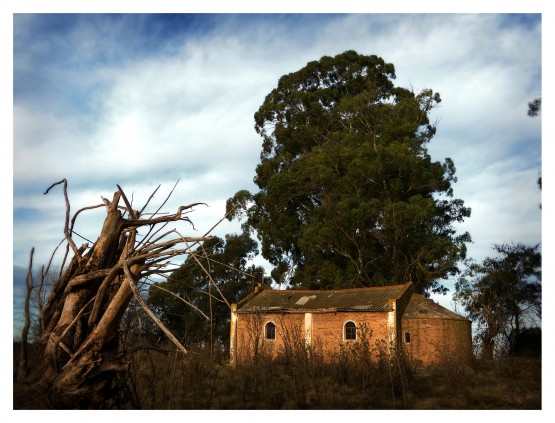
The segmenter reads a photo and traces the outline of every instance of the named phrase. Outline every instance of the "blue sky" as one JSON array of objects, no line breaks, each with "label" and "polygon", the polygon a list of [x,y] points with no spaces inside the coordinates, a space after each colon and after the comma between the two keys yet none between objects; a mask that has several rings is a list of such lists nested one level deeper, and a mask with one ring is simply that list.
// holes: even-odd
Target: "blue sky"
[{"label": "blue sky", "polygon": [[[165,208],[168,212],[183,204],[202,201],[209,205],[190,214],[197,230],[190,235],[202,234],[223,216],[227,199],[240,189],[256,190],[253,179],[261,148],[261,140],[254,130],[253,115],[282,75],[302,68],[307,62],[353,49],[362,54],[375,54],[396,66],[396,84],[419,91],[428,87],[440,93],[443,101],[431,117],[438,121],[438,131],[428,148],[433,158],[440,161],[449,156],[455,161],[458,180],[453,193],[472,209],[472,216],[458,228],[471,233],[474,243],[468,246],[468,256],[480,260],[491,253],[492,243],[516,242],[541,243],[541,194],[536,182],[541,168],[541,136],[542,116],[532,119],[526,115],[528,101],[542,95],[542,16],[538,14],[399,14],[392,13],[318,14],[15,14],[13,20],[13,265],[26,268],[31,247],[35,247],[35,263],[45,263],[62,237],[65,208],[60,188],[42,196],[49,184],[67,178],[72,212],[101,202],[101,196],[110,197],[119,183],[141,206],[160,183],[160,202],[179,179],[177,190]],[[75,229],[84,239],[95,240],[104,216],[101,208],[80,218]],[[238,223],[224,221],[214,232],[219,236],[240,230]],[[450,307],[450,296],[435,299]]]}]

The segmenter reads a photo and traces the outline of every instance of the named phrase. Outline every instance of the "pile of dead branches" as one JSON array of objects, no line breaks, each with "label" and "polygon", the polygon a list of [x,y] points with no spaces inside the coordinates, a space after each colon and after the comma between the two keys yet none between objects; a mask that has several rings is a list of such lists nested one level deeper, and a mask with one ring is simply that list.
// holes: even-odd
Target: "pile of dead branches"
[{"label": "pile of dead branches", "polygon": [[[103,203],[80,209],[70,218],[70,204],[67,191],[67,181],[63,179],[48,188],[45,193],[62,184],[66,207],[64,239],[57,249],[65,244],[65,252],[61,268],[46,296],[44,282],[52,271],[52,257],[47,266],[42,266],[39,277],[33,277],[33,249],[31,254],[27,279],[27,293],[25,305],[25,324],[22,335],[17,382],[29,392],[42,392],[50,405],[55,408],[102,408],[113,394],[115,373],[126,371],[128,364],[118,345],[118,329],[120,321],[133,297],[171,340],[178,351],[187,352],[175,336],[169,331],[149,308],[141,295],[138,284],[153,275],[165,276],[176,269],[171,258],[191,253],[193,247],[208,239],[211,230],[201,237],[185,237],[175,226],[181,222],[193,225],[187,214],[202,202],[179,207],[174,214],[161,213],[161,209],[171,196],[173,189],[158,209],[151,213],[144,212],[160,186],[151,195],[141,209],[135,209],[119,184],[111,200],[101,197]],[[84,244],[78,247],[74,241],[76,219],[84,212],[104,207],[107,214],[96,242]],[[29,306],[31,302],[36,302],[38,322],[38,337],[34,344],[33,361],[28,358]],[[138,228],[146,229],[146,234],[139,236]]]}]

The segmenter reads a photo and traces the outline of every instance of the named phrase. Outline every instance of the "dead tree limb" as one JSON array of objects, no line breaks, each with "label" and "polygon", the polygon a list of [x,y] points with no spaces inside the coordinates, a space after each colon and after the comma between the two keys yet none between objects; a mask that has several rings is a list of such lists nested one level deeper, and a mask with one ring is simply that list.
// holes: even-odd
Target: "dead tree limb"
[{"label": "dead tree limb", "polygon": [[187,353],[187,351],[181,344],[173,334],[165,326],[149,308],[135,285],[135,282],[127,264],[127,262],[123,265],[126,277],[126,280],[134,294],[136,299],[144,310],[160,328],[178,349],[183,353]]},{"label": "dead tree limb", "polygon": [[184,303],[188,306],[192,308],[196,311],[203,316],[206,321],[210,321],[210,318],[201,310],[193,304],[187,301],[183,298],[175,293],[158,285],[150,285],[153,287],[160,290],[165,292],[176,298]]},{"label": "dead tree limb", "polygon": [[[119,346],[118,329],[122,318],[133,296],[181,353],[188,352],[149,308],[140,294],[137,283],[153,274],[164,275],[172,265],[171,260],[177,256],[190,253],[190,243],[197,244],[209,239],[208,233],[202,237],[183,237],[177,228],[162,230],[166,225],[193,224],[187,215],[203,202],[178,207],[175,213],[160,215],[160,207],[153,213],[146,213],[146,207],[160,187],[152,193],[143,207],[136,210],[119,184],[111,199],[101,198],[107,215],[95,243],[85,243],[78,249],[73,240],[78,215],[100,209],[99,205],[80,208],[70,220],[70,207],[66,180],[62,179],[49,187],[45,194],[58,185],[63,185],[63,193],[66,206],[64,235],[67,245],[62,268],[53,283],[45,303],[39,307],[41,322],[38,345],[39,357],[34,368],[26,370],[28,363],[26,353],[22,352],[19,376],[24,383],[33,383],[35,388],[46,392],[50,404],[57,408],[98,408],[109,402],[116,373],[126,370],[127,364]],[[32,288],[32,275],[28,274],[28,303]],[[138,229],[147,227],[147,234],[139,236]],[[50,269],[50,263],[42,275],[43,280]],[[70,257],[69,263],[65,267],[65,260]],[[29,272],[32,267],[32,255]]]},{"label": "dead tree limb", "polygon": [[24,326],[22,330],[21,341],[20,357],[18,377],[22,378],[27,375],[28,367],[28,334],[30,326],[30,299],[33,286],[32,267],[33,261],[34,249],[32,247],[29,260],[29,265],[26,277],[26,290],[24,306]]}]

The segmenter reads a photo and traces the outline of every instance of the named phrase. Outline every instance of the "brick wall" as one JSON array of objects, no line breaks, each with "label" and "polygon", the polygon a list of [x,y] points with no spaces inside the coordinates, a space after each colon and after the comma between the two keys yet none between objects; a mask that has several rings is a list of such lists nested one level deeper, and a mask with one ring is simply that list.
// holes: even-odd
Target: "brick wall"
[{"label": "brick wall", "polygon": [[344,326],[346,322],[350,321],[354,322],[357,328],[357,340],[360,340],[364,334],[369,337],[369,341],[373,344],[378,339],[388,341],[388,312],[382,312],[365,313],[357,312],[339,312],[337,313],[322,313],[313,315],[313,345],[320,345],[326,353],[331,354],[339,352],[341,347],[353,342],[353,340],[344,340]]},{"label": "brick wall", "polygon": [[[421,362],[425,365],[429,364],[446,362],[453,359],[469,360],[472,356],[471,325],[470,321],[465,320],[447,319],[402,319],[403,345],[410,358]],[[405,333],[410,333],[410,342],[407,343],[405,339]]]},{"label": "brick wall", "polygon": [[396,348],[401,348],[403,343],[402,332],[402,317],[411,299],[412,295],[415,291],[414,285],[412,283],[411,286],[400,298],[396,300],[396,311],[395,309],[396,317]]},{"label": "brick wall", "polygon": [[[305,313],[287,313],[245,314],[239,313],[237,319],[237,361],[249,360],[255,354],[269,354],[273,356],[283,349],[286,344],[290,347],[299,342],[305,343]],[[311,342],[314,347],[321,348],[325,355],[338,353],[341,347],[360,340],[362,336],[367,336],[372,345],[378,340],[388,341],[388,312],[365,313],[361,312],[338,312],[334,313],[312,313],[312,333]],[[357,341],[344,340],[344,324],[349,321],[354,322],[357,328]],[[265,325],[269,322],[276,324],[276,339],[270,340],[265,338]]]},{"label": "brick wall", "polygon": [[[410,358],[428,364],[441,362],[447,359],[460,359],[469,360],[472,356],[471,323],[467,319],[442,317],[442,310],[436,311],[434,318],[415,318],[411,315],[402,317],[412,295],[413,289],[408,289],[398,300],[390,300],[390,312],[371,312],[355,311],[351,312],[273,313],[235,313],[236,308],[232,308],[231,338],[232,362],[239,362],[259,354],[267,354],[273,356],[289,348],[304,348],[308,343],[326,355],[337,354],[344,346],[353,345],[354,341],[344,339],[344,324],[349,321],[354,322],[357,328],[358,342],[364,333],[371,346],[375,346],[377,342],[386,347],[394,346],[404,348]],[[265,339],[265,325],[271,321],[276,327],[276,339]],[[405,333],[410,333],[410,342],[406,342]],[[392,337],[396,338],[396,344],[391,345]],[[235,323],[233,316],[237,316]]]}]

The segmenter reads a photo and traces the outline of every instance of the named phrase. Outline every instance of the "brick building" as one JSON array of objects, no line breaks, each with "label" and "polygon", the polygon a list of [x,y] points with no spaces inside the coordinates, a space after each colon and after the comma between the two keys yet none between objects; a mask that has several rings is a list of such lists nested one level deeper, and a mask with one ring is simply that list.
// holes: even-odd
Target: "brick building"
[{"label": "brick building", "polygon": [[455,358],[469,359],[472,355],[471,321],[443,307],[419,294],[413,294],[405,311],[402,318],[403,343],[408,356],[425,364],[440,362],[446,358],[450,359]]},{"label": "brick building", "polygon": [[232,304],[231,316],[230,347],[231,362],[236,363],[263,351],[274,355],[300,341],[306,346],[319,348],[326,355],[339,353],[343,349],[363,339],[389,353],[394,349],[404,348],[410,358],[426,364],[437,362],[448,356],[470,358],[472,351],[470,321],[415,293],[413,283],[379,287],[333,290],[278,290],[257,288],[255,292],[236,304]]}]

